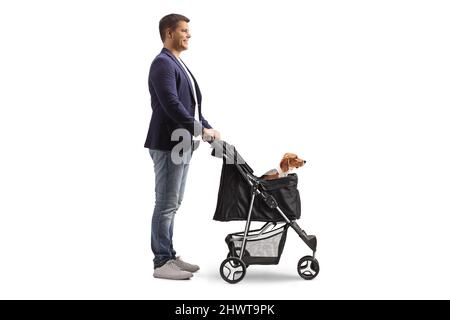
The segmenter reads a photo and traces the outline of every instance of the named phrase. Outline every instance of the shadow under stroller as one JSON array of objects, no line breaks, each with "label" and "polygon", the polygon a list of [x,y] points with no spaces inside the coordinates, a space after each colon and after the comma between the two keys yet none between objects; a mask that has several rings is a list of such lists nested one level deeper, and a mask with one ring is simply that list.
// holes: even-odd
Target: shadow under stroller
[{"label": "shadow under stroller", "polygon": [[[271,265],[278,264],[285,244],[288,228],[292,227],[299,236],[312,251],[312,256],[305,256],[300,259],[297,266],[298,273],[303,279],[310,280],[316,277],[319,272],[319,264],[315,256],[317,241],[316,236],[307,234],[295,221],[300,218],[301,210],[300,196],[297,187],[298,178],[296,174],[290,174],[286,177],[273,180],[263,180],[255,176],[252,169],[243,159],[233,146],[221,140],[215,140],[210,143],[213,148],[212,155],[223,159],[223,163],[216,210],[213,219],[217,221],[246,221],[245,231],[228,234],[225,239],[229,251],[227,257],[220,266],[221,277],[228,283],[236,283],[244,279],[248,265]],[[249,230],[251,221],[266,222],[261,228],[256,230]]]}]

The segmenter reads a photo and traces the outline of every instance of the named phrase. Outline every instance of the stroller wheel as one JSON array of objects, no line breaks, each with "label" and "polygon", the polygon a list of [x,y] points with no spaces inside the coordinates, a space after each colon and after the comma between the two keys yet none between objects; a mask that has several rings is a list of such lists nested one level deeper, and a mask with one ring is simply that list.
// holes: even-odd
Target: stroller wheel
[{"label": "stroller wheel", "polygon": [[[227,258],[234,257],[235,257],[232,252],[230,251],[229,253],[228,251]],[[244,252],[244,257],[249,256],[250,256],[250,254],[246,249]],[[249,264],[245,263],[245,264],[248,269]],[[239,253],[236,257],[239,258]],[[244,259],[245,261],[245,258]]]},{"label": "stroller wheel", "polygon": [[306,280],[311,280],[315,278],[319,272],[320,268],[319,269],[319,264],[317,260],[311,256],[304,256],[299,260],[297,268],[298,272],[300,276],[301,277]]},{"label": "stroller wheel", "polygon": [[234,257],[229,257],[223,261],[220,267],[220,272],[221,276],[226,282],[234,284],[242,280],[244,277],[246,273],[246,267],[243,261],[238,258]]}]

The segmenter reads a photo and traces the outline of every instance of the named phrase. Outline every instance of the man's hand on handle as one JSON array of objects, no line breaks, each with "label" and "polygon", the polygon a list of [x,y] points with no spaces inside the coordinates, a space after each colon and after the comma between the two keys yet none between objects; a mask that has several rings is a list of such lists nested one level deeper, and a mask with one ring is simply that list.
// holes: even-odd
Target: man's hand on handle
[{"label": "man's hand on handle", "polygon": [[220,140],[220,132],[216,130],[213,129],[203,128],[202,137],[203,141],[207,141]]}]

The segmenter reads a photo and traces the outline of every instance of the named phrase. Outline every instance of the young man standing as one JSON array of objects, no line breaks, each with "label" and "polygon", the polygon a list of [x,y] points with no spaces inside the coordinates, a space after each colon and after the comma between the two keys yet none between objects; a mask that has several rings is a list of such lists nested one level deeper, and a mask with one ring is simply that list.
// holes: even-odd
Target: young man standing
[{"label": "young man standing", "polygon": [[[164,47],[161,52],[154,60],[151,65],[148,84],[151,97],[152,115],[145,145],[149,149],[151,157],[154,163],[155,179],[155,206],[152,219],[151,246],[154,256],[154,277],[159,278],[178,280],[192,278],[192,273],[200,270],[198,266],[182,261],[176,254],[172,241],[175,215],[182,202],[188,169],[193,150],[192,137],[202,134],[204,139],[220,139],[220,133],[212,128],[202,114],[201,104],[202,98],[199,87],[193,75],[180,58],[180,54],[188,48],[190,36],[188,24],[190,20],[184,16],[177,14],[171,14],[160,19],[159,30]],[[183,149],[178,149],[180,143],[177,139],[182,136]]]}]

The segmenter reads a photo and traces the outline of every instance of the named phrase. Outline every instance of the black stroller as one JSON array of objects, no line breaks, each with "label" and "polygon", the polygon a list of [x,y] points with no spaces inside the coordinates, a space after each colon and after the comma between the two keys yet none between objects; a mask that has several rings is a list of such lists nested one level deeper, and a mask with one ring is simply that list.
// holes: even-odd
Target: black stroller
[{"label": "black stroller", "polygon": [[[292,227],[306,244],[313,251],[312,256],[305,256],[300,259],[297,266],[298,273],[303,279],[310,280],[316,277],[319,272],[319,264],[315,257],[317,242],[316,236],[306,234],[295,221],[300,218],[301,208],[299,192],[297,188],[298,179],[296,174],[290,174],[286,177],[273,180],[263,180],[255,176],[252,169],[242,158],[233,146],[219,140],[210,142],[213,148],[212,155],[223,159],[223,163],[216,210],[213,219],[217,221],[246,221],[245,231],[229,234],[225,239],[229,250],[227,258],[223,261],[220,267],[220,275],[227,283],[237,283],[244,278],[248,266],[253,264],[266,265],[278,264],[284,247],[288,228]],[[256,230],[249,230],[251,221],[266,222],[261,228]]]}]

